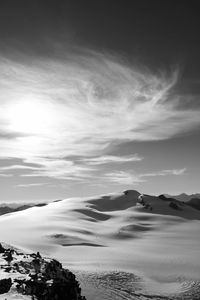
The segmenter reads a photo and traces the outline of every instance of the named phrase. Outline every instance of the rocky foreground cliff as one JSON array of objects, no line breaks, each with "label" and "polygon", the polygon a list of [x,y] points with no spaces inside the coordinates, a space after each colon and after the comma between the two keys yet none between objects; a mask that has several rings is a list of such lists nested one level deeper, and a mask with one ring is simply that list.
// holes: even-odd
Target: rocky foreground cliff
[{"label": "rocky foreground cliff", "polygon": [[56,260],[42,257],[38,251],[38,253],[26,254],[21,252],[16,249],[3,246],[0,243],[0,299],[10,300],[11,299],[20,299],[43,300],[52,300],[57,299],[62,300],[86,300],[85,296],[81,296],[81,289],[77,280],[76,279],[74,274],[68,270],[63,268],[61,264]]}]

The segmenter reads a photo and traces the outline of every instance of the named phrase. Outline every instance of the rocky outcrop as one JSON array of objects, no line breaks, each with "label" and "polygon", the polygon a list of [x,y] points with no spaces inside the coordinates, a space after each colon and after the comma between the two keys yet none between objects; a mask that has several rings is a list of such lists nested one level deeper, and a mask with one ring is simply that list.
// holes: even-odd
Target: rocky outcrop
[{"label": "rocky outcrop", "polygon": [[3,247],[1,243],[0,244],[0,253],[4,253],[5,252],[5,248]]},{"label": "rocky outcrop", "polygon": [[1,279],[0,282],[0,294],[2,294],[7,293],[10,289],[12,285],[12,281],[11,278],[7,278],[9,279]]},{"label": "rocky outcrop", "polygon": [[169,208],[170,206],[171,208],[177,210],[181,208],[176,204],[178,203],[173,202],[172,200],[169,204]]},{"label": "rocky outcrop", "polygon": [[11,287],[19,293],[26,295],[32,296],[32,299],[43,300],[52,300],[56,299],[63,300],[85,300],[85,297],[81,296],[81,289],[75,275],[67,269],[63,268],[61,263],[54,259],[43,258],[39,252],[36,254],[24,254],[12,249],[5,249],[0,244],[0,248],[4,249],[4,252],[2,252],[1,257],[5,262],[5,264],[1,264],[1,273],[8,273],[12,274],[13,278],[4,279],[0,280],[0,294],[8,293]]}]

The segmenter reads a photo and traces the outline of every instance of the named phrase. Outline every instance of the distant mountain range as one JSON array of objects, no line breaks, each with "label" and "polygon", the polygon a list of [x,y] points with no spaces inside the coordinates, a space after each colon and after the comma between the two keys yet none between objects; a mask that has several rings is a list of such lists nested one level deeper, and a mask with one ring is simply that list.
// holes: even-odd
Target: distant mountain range
[{"label": "distant mountain range", "polygon": [[2,215],[15,212],[25,210],[32,207],[41,207],[47,205],[46,203],[38,203],[40,204],[36,203],[38,204],[34,204],[26,205],[28,204],[21,205],[14,207],[12,207],[12,203],[10,206],[9,204],[7,205],[0,206],[0,215]]},{"label": "distant mountain range", "polygon": [[173,195],[173,196],[166,194],[164,195],[168,198],[172,198],[177,200],[181,202],[185,202],[188,205],[196,209],[200,210],[200,193],[193,194],[189,195],[184,193],[182,193],[178,195]]},{"label": "distant mountain range", "polygon": [[189,195],[185,193],[182,193],[178,195],[173,195],[165,194],[166,197],[170,197],[178,200],[183,202],[187,202],[192,199],[195,198],[196,198],[200,199],[200,193],[197,193]]},{"label": "distant mountain range", "polygon": [[[168,201],[172,201],[176,200],[180,202],[183,202],[188,205],[196,209],[200,210],[200,193],[193,194],[189,195],[185,193],[182,193],[178,195],[174,195],[164,194],[157,197],[160,198],[160,199]],[[34,203],[29,204],[25,204],[21,205],[22,204],[17,205],[16,203],[7,203],[9,204],[4,204],[0,205],[0,215],[21,211],[34,207],[40,207],[45,206],[49,203],[38,203],[34,204]],[[62,200],[55,200],[55,203],[60,201]],[[125,191],[125,194],[129,193],[127,192],[129,191]]]}]

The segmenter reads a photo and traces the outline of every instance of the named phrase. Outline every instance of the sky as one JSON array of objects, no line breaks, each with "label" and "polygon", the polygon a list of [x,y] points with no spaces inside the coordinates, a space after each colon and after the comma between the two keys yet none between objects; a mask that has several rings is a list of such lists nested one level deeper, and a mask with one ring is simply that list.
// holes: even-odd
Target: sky
[{"label": "sky", "polygon": [[22,0],[16,1],[2,0],[0,5],[0,168],[1,202],[56,200],[71,197],[87,196],[134,189],[142,193],[155,194],[167,193],[171,194],[199,192],[200,162],[199,158],[200,148],[200,61],[199,57],[200,47],[198,1],[192,1],[124,0],[95,1],[89,0],[80,1],[58,0]]}]

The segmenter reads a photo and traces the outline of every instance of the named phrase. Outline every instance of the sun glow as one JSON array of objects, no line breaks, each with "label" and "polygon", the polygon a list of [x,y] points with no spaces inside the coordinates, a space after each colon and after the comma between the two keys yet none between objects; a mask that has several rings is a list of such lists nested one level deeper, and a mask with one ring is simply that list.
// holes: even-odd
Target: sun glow
[{"label": "sun glow", "polygon": [[7,119],[12,130],[16,132],[27,134],[37,134],[35,135],[45,134],[49,132],[55,122],[56,116],[51,105],[48,101],[42,101],[42,99],[38,99],[31,96],[29,96],[19,100],[13,104],[10,104],[7,110]]}]

